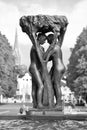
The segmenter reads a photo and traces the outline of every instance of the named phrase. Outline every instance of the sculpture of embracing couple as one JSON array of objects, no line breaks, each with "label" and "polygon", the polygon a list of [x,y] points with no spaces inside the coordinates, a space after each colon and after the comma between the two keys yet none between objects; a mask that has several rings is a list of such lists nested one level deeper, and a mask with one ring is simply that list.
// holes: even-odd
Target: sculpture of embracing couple
[{"label": "sculpture of embracing couple", "polygon": [[[33,45],[32,46],[30,54],[31,63],[29,69],[29,71],[32,77],[32,89],[33,107],[35,108],[39,108],[44,109],[42,108],[48,109],[55,108],[59,109],[62,107],[61,94],[61,78],[62,78],[65,71],[65,67],[63,63],[62,57],[62,53],[61,48],[64,37],[65,32],[68,24],[68,22],[65,16],[57,16],[41,15],[37,15],[35,16],[23,16],[20,20],[20,25],[22,28],[23,32],[26,32],[31,40]],[[52,63],[52,65],[50,71],[48,71],[47,65],[50,60]],[[42,46],[45,42],[49,44],[49,46],[47,50],[45,51],[44,47]]]}]

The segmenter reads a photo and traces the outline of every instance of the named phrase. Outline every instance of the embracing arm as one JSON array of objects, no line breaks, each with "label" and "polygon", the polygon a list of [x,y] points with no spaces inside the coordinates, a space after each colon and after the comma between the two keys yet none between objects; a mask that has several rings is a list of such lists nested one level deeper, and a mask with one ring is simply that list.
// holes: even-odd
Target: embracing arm
[{"label": "embracing arm", "polygon": [[43,58],[44,56],[44,61],[47,62],[49,61],[50,57],[53,53],[53,48],[55,47],[51,46],[50,46],[44,54]]},{"label": "embracing arm", "polygon": [[46,52],[45,51],[44,58],[45,62],[47,62],[52,54],[54,53],[54,49],[56,44],[58,44],[58,37],[59,33],[54,30],[54,34],[52,34],[50,35],[49,33],[48,37],[48,41],[50,45]]},{"label": "embracing arm", "polygon": [[44,54],[44,58],[45,62],[48,62],[49,59],[52,54],[53,54],[55,45],[56,44],[56,40],[54,39],[53,43],[52,43]]}]

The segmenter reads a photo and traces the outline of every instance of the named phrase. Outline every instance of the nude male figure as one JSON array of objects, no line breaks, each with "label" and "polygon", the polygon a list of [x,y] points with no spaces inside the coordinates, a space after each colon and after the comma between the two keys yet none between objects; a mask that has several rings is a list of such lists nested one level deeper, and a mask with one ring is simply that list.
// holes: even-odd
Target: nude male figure
[{"label": "nude male figure", "polygon": [[[42,108],[43,107],[42,100],[43,91],[44,85],[43,84],[42,77],[41,72],[42,74],[42,69],[40,61],[35,48],[36,47],[32,46],[30,54],[31,62],[31,64],[29,70],[32,76],[32,95],[34,108]],[[43,45],[44,43],[46,39],[46,38],[45,34],[40,33],[39,35],[38,33],[37,41],[38,41],[41,54],[43,57],[44,50],[42,46],[41,48],[42,43]]]}]

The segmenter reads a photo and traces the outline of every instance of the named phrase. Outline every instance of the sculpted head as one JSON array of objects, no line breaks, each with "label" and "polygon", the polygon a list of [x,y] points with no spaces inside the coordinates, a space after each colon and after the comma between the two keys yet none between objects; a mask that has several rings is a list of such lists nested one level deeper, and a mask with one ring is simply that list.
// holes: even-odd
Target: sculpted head
[{"label": "sculpted head", "polygon": [[54,40],[54,34],[50,34],[47,36],[47,40],[50,45]]},{"label": "sculpted head", "polygon": [[39,42],[39,44],[43,45],[45,43],[46,39],[46,35],[43,33],[39,33],[37,39]]}]

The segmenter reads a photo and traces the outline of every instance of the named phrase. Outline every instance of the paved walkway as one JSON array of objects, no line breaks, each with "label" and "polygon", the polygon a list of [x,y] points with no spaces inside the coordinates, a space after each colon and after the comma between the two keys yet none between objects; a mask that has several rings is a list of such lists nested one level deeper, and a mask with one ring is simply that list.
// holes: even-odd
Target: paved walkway
[{"label": "paved walkway", "polygon": [[[6,103],[8,104],[0,104],[0,120],[3,119],[16,119],[20,118],[25,117],[25,114],[20,114],[20,112],[19,112],[21,107],[23,107],[23,103],[10,103],[12,104],[8,103],[10,104]],[[31,107],[31,104],[26,104],[26,105]]]},{"label": "paved walkway", "polygon": [[[85,115],[85,113],[81,113],[77,114],[78,113],[70,114],[65,114],[60,112],[56,113],[56,116],[54,112],[53,114],[48,112],[47,113],[46,115],[41,115],[43,114],[38,115],[36,112],[36,115],[34,111],[31,115],[29,114],[28,113],[26,117],[25,113],[21,114],[19,112],[21,107],[23,107],[23,104],[14,103],[12,104],[0,104],[0,120],[8,120],[23,119],[41,119],[39,120],[44,119],[50,119],[55,120],[53,119],[62,120],[67,120],[67,119],[71,120],[69,119],[74,120],[87,120],[87,111]],[[30,104],[26,104],[27,106],[31,108],[33,106]]]}]

